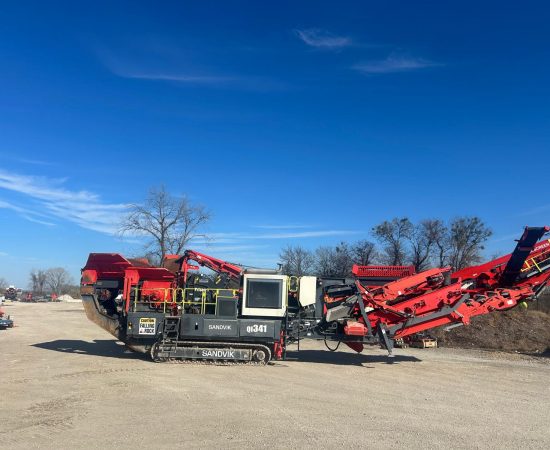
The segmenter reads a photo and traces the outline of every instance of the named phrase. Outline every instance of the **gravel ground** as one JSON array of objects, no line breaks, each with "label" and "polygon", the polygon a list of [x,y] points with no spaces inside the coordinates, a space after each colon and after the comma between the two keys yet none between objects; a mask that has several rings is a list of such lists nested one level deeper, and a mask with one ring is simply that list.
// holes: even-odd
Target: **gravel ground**
[{"label": "gravel ground", "polygon": [[0,417],[0,448],[166,448],[176,446],[190,448],[304,448],[365,447],[382,448],[550,448],[550,359],[510,354],[451,349],[402,349],[393,360],[388,360],[382,350],[372,349],[360,355],[344,351],[329,354],[320,343],[306,343],[299,354],[291,352],[291,359],[264,367],[157,364],[128,351],[105,332],[86,320],[80,304],[12,304],[3,308],[16,319],[16,328],[0,332],[0,378],[2,382]]}]

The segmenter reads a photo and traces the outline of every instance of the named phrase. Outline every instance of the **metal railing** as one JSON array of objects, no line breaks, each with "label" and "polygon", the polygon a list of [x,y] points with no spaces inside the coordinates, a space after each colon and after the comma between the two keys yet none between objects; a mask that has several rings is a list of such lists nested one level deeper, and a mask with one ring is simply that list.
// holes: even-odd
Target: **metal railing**
[{"label": "metal railing", "polygon": [[550,248],[543,252],[531,258],[526,260],[522,269],[521,268],[521,272],[526,272],[535,269],[540,273],[543,271],[543,267],[550,263]]},{"label": "metal railing", "polygon": [[144,305],[151,309],[161,310],[165,313],[176,307],[184,314],[192,310],[199,311],[194,313],[206,314],[207,309],[214,309],[214,314],[216,314],[218,306],[218,300],[221,298],[232,298],[237,300],[238,290],[234,289],[204,288],[141,288],[136,286],[131,289],[130,301],[134,312],[138,311],[140,305]]}]

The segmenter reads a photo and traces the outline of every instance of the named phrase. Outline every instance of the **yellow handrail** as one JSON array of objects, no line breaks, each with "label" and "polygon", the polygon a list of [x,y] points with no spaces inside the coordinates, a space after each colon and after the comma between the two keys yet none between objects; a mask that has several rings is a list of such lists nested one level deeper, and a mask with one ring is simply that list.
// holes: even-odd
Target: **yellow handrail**
[{"label": "yellow handrail", "polygon": [[[150,305],[155,304],[162,305],[163,312],[166,313],[167,304],[181,306],[182,313],[185,313],[185,305],[199,305],[201,314],[205,314],[207,306],[213,305],[216,313],[218,305],[218,297],[225,298],[230,296],[220,295],[220,291],[229,291],[232,297],[236,298],[238,294],[238,290],[234,289],[206,288],[159,288],[161,287],[141,288],[136,285],[133,289],[134,294],[133,305],[134,313],[138,304],[146,304]],[[200,293],[200,300],[193,295],[191,301],[187,299],[190,292],[194,293]],[[208,301],[210,291],[212,294],[210,297],[215,301]]]},{"label": "yellow handrail", "polygon": [[540,265],[541,264],[548,262],[550,259],[550,250],[548,250],[538,255],[527,260],[526,261],[522,269],[521,268],[521,272],[524,272],[530,270],[534,267],[540,272],[542,272]]}]

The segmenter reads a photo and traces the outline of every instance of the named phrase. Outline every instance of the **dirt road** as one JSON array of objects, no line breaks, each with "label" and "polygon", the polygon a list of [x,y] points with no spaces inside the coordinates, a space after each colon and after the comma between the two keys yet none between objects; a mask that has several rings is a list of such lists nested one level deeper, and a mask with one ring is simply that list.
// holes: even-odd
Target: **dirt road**
[{"label": "dirt road", "polygon": [[550,360],[511,355],[444,349],[430,350],[400,349],[391,364],[382,350],[375,349],[361,355],[348,352],[329,353],[316,343],[303,344],[299,360],[286,361],[263,367],[156,364],[127,351],[106,333],[86,320],[80,304],[14,304],[4,308],[15,317],[17,327],[0,332],[0,378],[2,382],[0,417],[0,448],[165,448],[172,447],[209,448],[236,448],[247,447],[286,448],[384,447],[397,448],[550,448]]}]

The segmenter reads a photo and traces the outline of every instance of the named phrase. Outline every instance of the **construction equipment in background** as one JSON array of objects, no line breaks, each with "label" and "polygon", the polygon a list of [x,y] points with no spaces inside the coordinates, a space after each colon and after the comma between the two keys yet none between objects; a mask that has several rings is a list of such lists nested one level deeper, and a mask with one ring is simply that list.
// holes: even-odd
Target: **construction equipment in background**
[{"label": "construction equipment in background", "polygon": [[18,297],[18,293],[19,291],[14,287],[16,286],[9,286],[6,290],[4,294],[4,298],[7,300],[9,300],[16,301]]},{"label": "construction equipment in background", "polygon": [[[394,342],[405,342],[433,327],[466,325],[475,316],[512,308],[521,303],[534,300],[540,295],[550,279],[550,240],[537,243],[550,229],[546,227],[527,227],[513,253],[481,265],[454,272],[449,268],[434,268],[416,274],[411,267],[354,266],[352,279],[287,276],[278,270],[248,269],[190,250],[182,256],[168,256],[161,267],[154,267],[145,262],[128,260],[118,254],[92,253],[82,271],[81,290],[83,304],[88,318],[137,351],[149,353],[154,361],[178,360],[222,363],[247,363],[264,364],[273,359],[284,359],[288,346],[304,339],[322,340],[330,350],[336,350],[341,342],[360,353],[366,345],[380,344],[391,356]],[[216,276],[208,276],[198,271],[202,266],[211,269]]]}]

